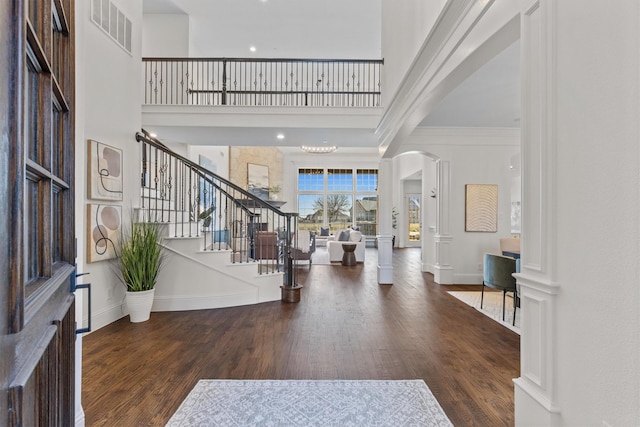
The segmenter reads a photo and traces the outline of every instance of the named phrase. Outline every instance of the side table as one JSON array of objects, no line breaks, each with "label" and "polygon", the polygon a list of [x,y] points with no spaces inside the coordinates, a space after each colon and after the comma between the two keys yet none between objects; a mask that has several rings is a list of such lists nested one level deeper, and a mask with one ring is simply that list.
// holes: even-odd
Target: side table
[{"label": "side table", "polygon": [[343,253],[344,251],[341,263],[344,266],[352,266],[356,265],[356,259],[354,251],[355,251],[357,245],[354,243],[342,243]]}]

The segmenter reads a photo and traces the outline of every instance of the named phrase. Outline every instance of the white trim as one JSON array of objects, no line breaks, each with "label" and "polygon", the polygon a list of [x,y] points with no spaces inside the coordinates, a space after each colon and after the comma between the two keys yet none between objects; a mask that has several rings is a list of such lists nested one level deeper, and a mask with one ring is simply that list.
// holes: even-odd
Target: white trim
[{"label": "white trim", "polygon": [[453,273],[453,284],[470,285],[477,285],[483,283],[483,275],[479,273]]},{"label": "white trim", "polygon": [[441,284],[445,285],[454,283],[453,278],[453,269],[450,267],[444,267],[435,265],[434,268],[434,279],[435,283]]},{"label": "white trim", "polygon": [[513,380],[515,387],[525,393],[539,404],[546,410],[551,413],[561,413],[560,408],[548,399],[544,394],[540,393],[538,389],[532,386],[526,381],[524,381],[521,377]]},{"label": "white trim", "polygon": [[[376,127],[382,115],[382,108],[378,107],[363,108],[351,107],[307,107],[303,108],[283,107],[239,107],[195,105],[142,105],[142,126],[177,126],[194,127],[198,126],[207,127],[232,127],[247,128],[247,118],[251,118],[251,128],[262,127],[270,128],[307,127],[358,129],[368,130]],[[372,134],[371,141],[377,141]]]},{"label": "white trim", "polygon": [[175,311],[197,310],[251,305],[258,303],[278,300],[281,296],[280,291],[280,284],[269,289],[256,289],[255,292],[245,293],[239,293],[227,295],[183,295],[159,297],[155,298],[153,303],[152,312]]},{"label": "white trim", "polygon": [[[449,92],[481,66],[501,51],[516,41],[519,35],[518,10],[512,2],[450,0],[445,7],[434,28],[419,51],[375,132],[381,142],[381,150],[386,158],[395,156],[402,143],[414,130],[416,126]],[[483,28],[479,23],[491,7],[491,18],[486,21],[496,29]],[[482,27],[475,33],[490,34],[489,36],[469,37],[476,27]]]}]

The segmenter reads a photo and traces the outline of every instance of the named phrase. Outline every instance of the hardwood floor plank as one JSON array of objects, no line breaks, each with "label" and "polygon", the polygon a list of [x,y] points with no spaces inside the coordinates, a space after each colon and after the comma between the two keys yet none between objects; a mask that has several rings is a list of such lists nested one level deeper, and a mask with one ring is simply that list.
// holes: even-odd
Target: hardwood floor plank
[{"label": "hardwood floor plank", "polygon": [[480,290],[474,286],[442,286],[434,283],[432,275],[420,272],[420,249],[394,250],[394,285],[377,285],[375,249],[367,249],[366,263],[351,267],[316,265],[299,269],[298,282],[304,285],[301,303],[274,302],[250,306],[198,311],[153,313],[147,322],[132,325],[127,317],[83,337],[83,405],[87,426],[138,425],[164,425],[199,379],[424,379],[453,423],[462,426],[508,426],[514,424],[513,379],[519,376],[519,336],[448,294],[449,290]]}]

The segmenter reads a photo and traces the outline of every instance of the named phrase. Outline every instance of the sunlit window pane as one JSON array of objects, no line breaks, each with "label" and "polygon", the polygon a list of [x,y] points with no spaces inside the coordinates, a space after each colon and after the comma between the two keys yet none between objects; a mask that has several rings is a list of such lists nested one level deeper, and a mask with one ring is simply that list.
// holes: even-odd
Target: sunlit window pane
[{"label": "sunlit window pane", "polygon": [[302,229],[316,230],[324,223],[324,194],[306,194],[304,195],[298,195],[299,228]]},{"label": "sunlit window pane", "polygon": [[299,191],[324,191],[324,169],[310,168],[312,169],[299,169],[298,178],[298,187]]},{"label": "sunlit window pane", "polygon": [[328,221],[333,229],[337,224],[341,228],[346,228],[352,225],[352,214],[353,196],[345,194],[327,194],[327,204],[326,202],[327,217]]},{"label": "sunlit window pane", "polygon": [[301,228],[320,232],[320,227],[329,227],[332,234],[353,226],[359,227],[365,236],[373,236],[377,234],[377,181],[378,171],[374,169],[358,169],[354,175],[354,169],[340,169],[300,168],[298,175],[298,208]]},{"label": "sunlit window pane", "polygon": [[376,195],[368,195],[358,194],[356,197],[356,201],[354,206],[355,220],[356,225],[364,235],[377,235],[377,209],[378,203]]},{"label": "sunlit window pane", "polygon": [[353,191],[353,171],[350,169],[328,169],[328,174],[327,191]]},{"label": "sunlit window pane", "polygon": [[374,169],[358,169],[356,176],[356,191],[377,191],[377,185],[378,171]]}]

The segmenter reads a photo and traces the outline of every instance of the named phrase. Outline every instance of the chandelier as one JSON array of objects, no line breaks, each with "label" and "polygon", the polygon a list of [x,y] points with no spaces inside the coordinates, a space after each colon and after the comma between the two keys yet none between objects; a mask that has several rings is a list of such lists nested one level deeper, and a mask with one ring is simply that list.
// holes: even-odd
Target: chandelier
[{"label": "chandelier", "polygon": [[304,145],[300,147],[303,152],[314,154],[326,154],[331,153],[337,150],[337,146],[304,146]]}]

